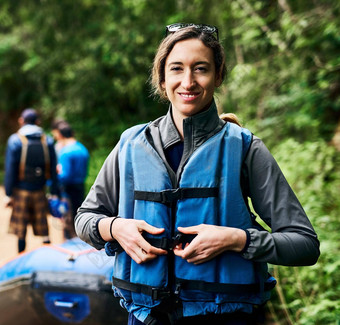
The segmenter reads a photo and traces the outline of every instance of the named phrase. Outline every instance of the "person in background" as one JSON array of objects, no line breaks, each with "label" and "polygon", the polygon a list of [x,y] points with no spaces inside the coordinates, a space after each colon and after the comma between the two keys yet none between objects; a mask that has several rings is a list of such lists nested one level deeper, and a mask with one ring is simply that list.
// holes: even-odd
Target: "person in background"
[{"label": "person in background", "polygon": [[56,156],[53,139],[45,134],[42,128],[38,126],[40,121],[36,110],[29,108],[24,110],[18,120],[20,128],[17,132],[9,137],[6,150],[5,165],[5,190],[6,194],[5,203],[6,206],[12,206],[12,213],[9,226],[9,233],[15,234],[18,238],[18,252],[25,251],[26,243],[27,224],[32,224],[34,235],[43,236],[43,243],[50,243],[47,218],[48,210],[46,195],[46,185],[48,180],[50,180],[50,195],[57,197],[59,194],[56,171]]},{"label": "person in background", "polygon": [[63,145],[62,137],[59,131],[58,126],[60,124],[67,123],[65,120],[61,119],[56,119],[52,122],[51,127],[51,131],[52,135],[55,140],[55,150],[58,156],[58,153],[62,147]]},{"label": "person in background", "polygon": [[65,121],[60,120],[52,124],[52,133],[56,141],[58,162],[57,167],[58,178],[61,192],[61,196],[67,199],[70,205],[70,213],[65,216],[64,221],[65,225],[64,232],[65,238],[68,239],[75,237],[76,235],[74,227],[74,218],[85,197],[85,181],[88,173],[89,153],[86,147],[75,138],[73,130],[69,124]]},{"label": "person in background", "polygon": [[[225,121],[218,116],[214,95],[215,89],[221,85],[226,72],[224,51],[218,39],[218,30],[215,26],[178,23],[166,27],[167,35],[160,45],[154,59],[151,82],[155,93],[170,103],[168,113],[152,122],[132,127],[123,133],[119,142],[107,158],[87,197],[78,211],[75,221],[78,236],[99,250],[105,247],[108,254],[115,256],[112,280],[115,294],[129,313],[129,324],[169,325],[228,324],[256,324],[263,321],[261,307],[269,298],[276,281],[267,271],[267,263],[294,266],[315,264],[320,254],[318,238],[304,211],[273,157],[260,139],[244,128],[240,127],[234,118]],[[272,231],[268,232],[258,225],[248,205],[249,197],[255,210]]]}]

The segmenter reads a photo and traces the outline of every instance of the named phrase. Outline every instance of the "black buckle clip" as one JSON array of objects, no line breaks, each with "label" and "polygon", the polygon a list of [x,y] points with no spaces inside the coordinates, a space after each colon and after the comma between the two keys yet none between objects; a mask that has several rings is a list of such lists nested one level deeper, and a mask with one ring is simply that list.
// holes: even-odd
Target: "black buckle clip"
[{"label": "black buckle clip", "polygon": [[168,205],[172,205],[170,204],[179,199],[181,199],[181,193],[180,188],[176,188],[178,189],[174,189],[164,190],[160,192],[161,196],[161,203]]},{"label": "black buckle clip", "polygon": [[172,238],[172,242],[169,248],[171,250],[173,250],[182,240],[183,234],[179,233],[177,235]]},{"label": "black buckle clip", "polygon": [[161,289],[157,288],[151,288],[151,296],[152,300],[159,300],[163,298],[168,297],[170,295],[170,291],[168,290]]},{"label": "black buckle clip", "polygon": [[159,289],[156,288],[152,288],[151,291],[151,296],[152,300],[158,300]]},{"label": "black buckle clip", "polygon": [[174,294],[177,295],[179,295],[181,288],[181,283],[177,283],[176,285]]},{"label": "black buckle clip", "polygon": [[180,302],[179,301],[179,296],[181,289],[181,283],[177,283],[175,289],[174,294],[176,303]]}]

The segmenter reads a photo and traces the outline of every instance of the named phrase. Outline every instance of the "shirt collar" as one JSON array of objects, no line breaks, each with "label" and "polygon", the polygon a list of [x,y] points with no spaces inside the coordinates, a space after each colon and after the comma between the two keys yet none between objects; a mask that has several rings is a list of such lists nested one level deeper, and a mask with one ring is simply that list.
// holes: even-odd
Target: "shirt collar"
[{"label": "shirt collar", "polygon": [[[196,144],[201,144],[210,135],[217,132],[223,127],[224,123],[219,117],[217,112],[217,108],[214,100],[208,109],[195,115],[189,117],[183,120],[184,130],[190,125],[190,133],[191,131]],[[153,124],[158,127],[162,143],[163,149],[165,149],[177,142],[181,141],[181,138],[173,121],[172,116],[172,108],[170,104],[170,106],[167,115],[155,121]]]},{"label": "shirt collar", "polygon": [[25,124],[25,125],[21,127],[18,131],[21,135],[28,136],[41,136],[42,132],[43,134],[43,129],[40,127],[34,124]]}]

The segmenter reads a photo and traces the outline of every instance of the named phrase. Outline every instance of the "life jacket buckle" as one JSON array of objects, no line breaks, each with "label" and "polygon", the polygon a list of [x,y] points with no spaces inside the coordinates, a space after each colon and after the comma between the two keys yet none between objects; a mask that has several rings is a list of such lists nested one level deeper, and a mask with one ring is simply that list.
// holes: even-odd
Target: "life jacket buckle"
[{"label": "life jacket buckle", "polygon": [[181,283],[177,283],[175,289],[174,294],[176,303],[178,303],[179,299],[179,295],[181,290]]},{"label": "life jacket buckle", "polygon": [[182,241],[183,235],[184,234],[178,233],[177,235],[172,238],[172,242],[169,248],[171,250],[172,250]]},{"label": "life jacket buckle", "polygon": [[151,296],[152,300],[159,300],[166,297],[170,296],[170,291],[158,288],[151,288]]},{"label": "life jacket buckle", "polygon": [[176,201],[181,198],[181,193],[180,188],[176,188],[178,189],[172,189],[164,190],[160,192],[161,196],[161,203],[166,205],[170,205],[175,201]]},{"label": "life jacket buckle", "polygon": [[158,300],[159,291],[160,290],[156,288],[152,288],[151,291],[151,296],[152,300]]}]

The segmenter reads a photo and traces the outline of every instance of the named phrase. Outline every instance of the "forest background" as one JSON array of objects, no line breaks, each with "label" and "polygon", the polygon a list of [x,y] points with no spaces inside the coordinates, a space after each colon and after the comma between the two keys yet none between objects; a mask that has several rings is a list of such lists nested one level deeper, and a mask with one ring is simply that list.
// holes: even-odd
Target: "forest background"
[{"label": "forest background", "polygon": [[268,308],[273,318],[280,324],[340,324],[340,318],[340,261],[339,256],[340,172],[340,2],[336,0],[273,0],[265,1],[245,0],[225,1],[209,0],[111,0],[48,0],[22,1],[0,0],[0,152],[1,182],[3,178],[3,159],[7,137],[17,129],[17,118],[25,107],[34,107],[41,113],[44,128],[48,131],[53,118],[66,118],[75,129],[77,138],[87,146],[91,153],[91,162],[87,184],[89,188],[107,155],[119,139],[121,132],[131,125],[146,122],[166,113],[168,105],[152,98],[148,81],[154,53],[164,34],[166,25],[175,22],[189,22],[213,24],[219,27],[219,34],[227,54],[228,76],[216,97],[220,112],[233,112],[239,116],[243,125],[262,138],[276,159],[312,221],[321,242],[321,256],[316,266],[295,268],[271,266],[272,271],[278,279],[278,284]]}]

